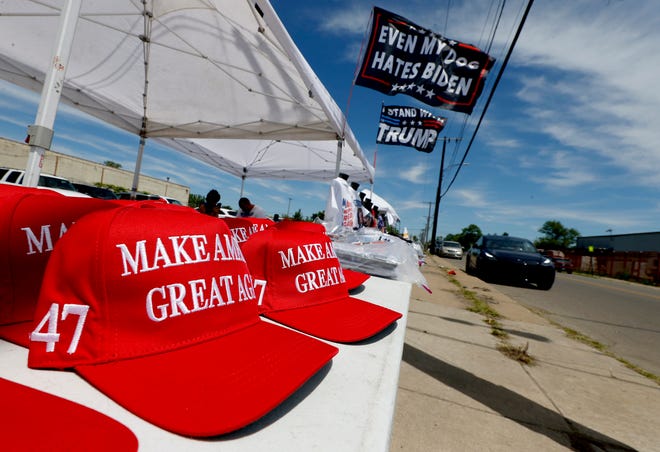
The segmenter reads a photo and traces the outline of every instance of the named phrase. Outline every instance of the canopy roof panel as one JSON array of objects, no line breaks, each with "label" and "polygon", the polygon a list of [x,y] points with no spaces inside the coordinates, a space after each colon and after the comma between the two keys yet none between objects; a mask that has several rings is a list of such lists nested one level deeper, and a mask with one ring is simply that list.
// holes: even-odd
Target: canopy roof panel
[{"label": "canopy roof panel", "polygon": [[[148,138],[241,139],[259,140],[334,141],[343,137],[347,143],[343,151],[360,166],[363,180],[373,178],[373,169],[364,156],[341,111],[298,50],[267,0],[112,0],[85,0],[82,5],[62,93],[62,100],[104,121],[128,131]],[[64,0],[4,0],[0,14],[0,77],[35,91],[40,91],[52,56],[52,46],[59,24],[59,16]],[[286,159],[280,166],[286,168]]]},{"label": "canopy roof panel", "polygon": [[[313,181],[330,180],[336,177],[337,141],[293,141],[253,140],[181,139],[166,139],[168,145],[182,152],[239,177],[308,180]],[[364,180],[364,166],[349,153],[342,152],[341,171],[349,175],[353,181]]]}]

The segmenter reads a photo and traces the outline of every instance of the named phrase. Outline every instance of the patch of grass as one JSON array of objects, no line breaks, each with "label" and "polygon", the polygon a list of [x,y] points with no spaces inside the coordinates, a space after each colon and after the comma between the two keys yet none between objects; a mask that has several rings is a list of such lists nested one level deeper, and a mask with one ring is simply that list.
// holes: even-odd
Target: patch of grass
[{"label": "patch of grass", "polygon": [[609,350],[607,346],[589,337],[570,328],[564,326],[546,316],[543,316],[552,324],[563,330],[568,337],[591,347],[618,361],[623,364],[628,368],[641,375],[655,382],[660,385],[660,376],[658,376],[641,368],[618,356]]},{"label": "patch of grass", "polygon": [[565,327],[556,323],[553,320],[552,323],[558,326],[565,332],[568,337],[578,341],[598,350],[610,357],[615,359],[623,364],[628,368],[641,375],[655,382],[660,385],[660,376],[658,376],[641,368],[618,356],[609,350],[607,346],[589,337],[570,328]]},{"label": "patch of grass", "polygon": [[[467,289],[455,278],[447,276],[449,281],[458,287],[460,293],[469,303],[468,310],[485,316],[484,322],[488,324],[491,328],[491,334],[499,338],[501,342],[495,347],[503,354],[521,363],[529,365],[533,365],[535,361],[534,357],[528,354],[528,350],[529,342],[522,346],[517,346],[513,345],[508,342],[508,333],[502,329],[502,325],[497,321],[502,316],[488,304],[485,300],[481,298],[474,292]],[[650,372],[646,371],[609,351],[605,345],[577,331],[559,324],[548,316],[549,312],[539,309],[530,309],[534,312],[547,320],[551,323],[560,328],[571,338],[598,350],[622,363],[628,368],[660,385],[660,377]]]},{"label": "patch of grass", "polygon": [[560,326],[564,331],[568,337],[583,343],[603,352],[606,352],[607,347],[604,345],[575,330],[566,327]]},{"label": "patch of grass", "polygon": [[518,346],[506,343],[502,343],[497,345],[497,349],[506,356],[516,361],[529,365],[535,365],[535,360],[532,356],[528,354],[529,342],[524,345]]},{"label": "patch of grass", "polygon": [[509,335],[503,328],[498,320],[502,316],[488,304],[488,302],[480,297],[474,292],[464,287],[456,278],[448,277],[450,282],[457,286],[461,295],[470,303],[466,310],[480,314],[484,317],[484,322],[491,327],[491,334],[502,340],[507,339]]},{"label": "patch of grass", "polygon": [[461,285],[459,281],[452,277],[448,277],[450,282],[451,282],[458,287],[460,293],[470,304],[467,309],[472,312],[480,314],[485,317],[484,321],[491,327],[491,333],[496,336],[502,338],[509,336],[503,329],[498,320],[502,316],[489,305],[487,301],[481,298],[474,292]]},{"label": "patch of grass", "polygon": [[495,310],[485,301],[476,296],[473,292],[467,291],[474,295],[474,297],[469,298],[472,303],[468,309],[472,312],[478,313],[483,315],[488,318],[497,319],[502,316]]}]

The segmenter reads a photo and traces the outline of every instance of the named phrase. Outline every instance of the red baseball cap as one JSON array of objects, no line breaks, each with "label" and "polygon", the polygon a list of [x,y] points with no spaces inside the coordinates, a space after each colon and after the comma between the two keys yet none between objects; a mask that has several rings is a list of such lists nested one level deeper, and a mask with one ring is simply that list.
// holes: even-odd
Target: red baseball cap
[{"label": "red baseball cap", "polygon": [[89,198],[67,197],[48,190],[10,186],[0,188],[0,249],[4,250],[0,257],[0,337],[27,348],[29,339],[29,331],[45,268],[52,251],[59,238],[81,217],[91,212],[104,209],[114,208],[118,205],[112,201]]},{"label": "red baseball cap", "polygon": [[350,297],[340,263],[335,254],[331,239],[325,233],[325,228],[318,224],[285,220],[253,236],[243,244],[242,249],[251,272],[256,281],[257,290],[260,294],[260,313],[273,320],[317,337],[337,342],[351,343],[366,339],[381,331],[401,317],[400,313],[378,305]]},{"label": "red baseball cap", "polygon": [[222,219],[227,225],[238,242],[239,245],[247,241],[250,236],[255,233],[264,230],[274,224],[275,222],[267,218],[241,217],[226,217]]},{"label": "red baseball cap", "polygon": [[353,290],[361,286],[366,280],[370,278],[370,275],[362,272],[356,271],[351,269],[343,268],[343,272],[346,283],[348,290]]},{"label": "red baseball cap", "polygon": [[238,429],[258,419],[277,406],[327,363],[338,351],[335,347],[259,318],[252,279],[239,246],[223,222],[187,209],[174,209],[135,205],[89,214],[78,221],[58,243],[49,260],[35,314],[27,365],[32,368],[71,368],[102,392],[133,413],[162,428],[183,435],[197,437],[215,436]]},{"label": "red baseball cap", "polygon": [[3,407],[0,411],[0,425],[2,425],[2,445],[4,450],[39,451],[37,450],[96,451],[138,451],[138,440],[132,431],[117,421],[97,411],[79,404],[5,379],[0,378],[0,398],[3,402]]}]

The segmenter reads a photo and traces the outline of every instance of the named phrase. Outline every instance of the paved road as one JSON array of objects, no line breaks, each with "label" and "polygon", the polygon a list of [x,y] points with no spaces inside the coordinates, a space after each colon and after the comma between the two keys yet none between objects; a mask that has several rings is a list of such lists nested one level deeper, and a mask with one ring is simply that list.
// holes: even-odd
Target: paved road
[{"label": "paved road", "polygon": [[496,284],[497,289],[524,305],[546,311],[549,318],[564,326],[578,331],[607,346],[616,355],[656,375],[660,375],[660,288],[634,284],[616,280],[558,273],[555,284],[551,290],[547,291]]}]

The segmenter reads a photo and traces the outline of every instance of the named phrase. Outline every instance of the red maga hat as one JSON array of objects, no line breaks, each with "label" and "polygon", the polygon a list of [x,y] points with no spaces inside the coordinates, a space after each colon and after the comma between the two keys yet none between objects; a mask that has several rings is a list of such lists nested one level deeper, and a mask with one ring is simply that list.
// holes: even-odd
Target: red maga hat
[{"label": "red maga hat", "polygon": [[249,237],[254,233],[262,231],[275,224],[273,220],[266,218],[242,217],[226,217],[221,219],[225,222],[240,245],[248,240]]},{"label": "red maga hat", "polygon": [[118,207],[116,202],[91,198],[67,197],[48,190],[13,186],[0,184],[0,247],[3,251],[0,257],[0,337],[25,347],[28,347],[30,327],[38,297],[44,271],[52,251],[58,240],[79,218],[93,211]]},{"label": "red maga hat", "polygon": [[352,290],[357,288],[361,286],[366,280],[370,278],[370,275],[357,271],[350,269],[343,268],[343,272],[348,290]]},{"label": "red maga hat", "polygon": [[260,312],[268,318],[317,337],[337,342],[349,343],[366,339],[381,331],[401,317],[399,312],[349,296],[346,281],[339,261],[335,254],[331,239],[326,235],[324,226],[307,222],[297,222],[285,220],[253,236],[243,244],[242,249],[260,295]]},{"label": "red maga hat", "polygon": [[5,379],[0,378],[0,398],[3,403],[3,408],[0,412],[0,425],[2,425],[2,446],[4,450],[28,451],[49,450],[75,451],[86,452],[91,450],[98,451],[138,451],[138,440],[131,430],[115,420],[92,409],[76,403]]},{"label": "red maga hat", "polygon": [[198,437],[214,436],[238,429],[260,418],[277,406],[327,363],[338,351],[335,347],[281,326],[263,321],[258,315],[253,281],[238,244],[222,221],[188,210],[134,205],[88,215],[77,222],[59,242],[48,263],[35,315],[27,364],[33,368],[71,368],[105,394],[130,411],[161,428],[183,435]]}]

